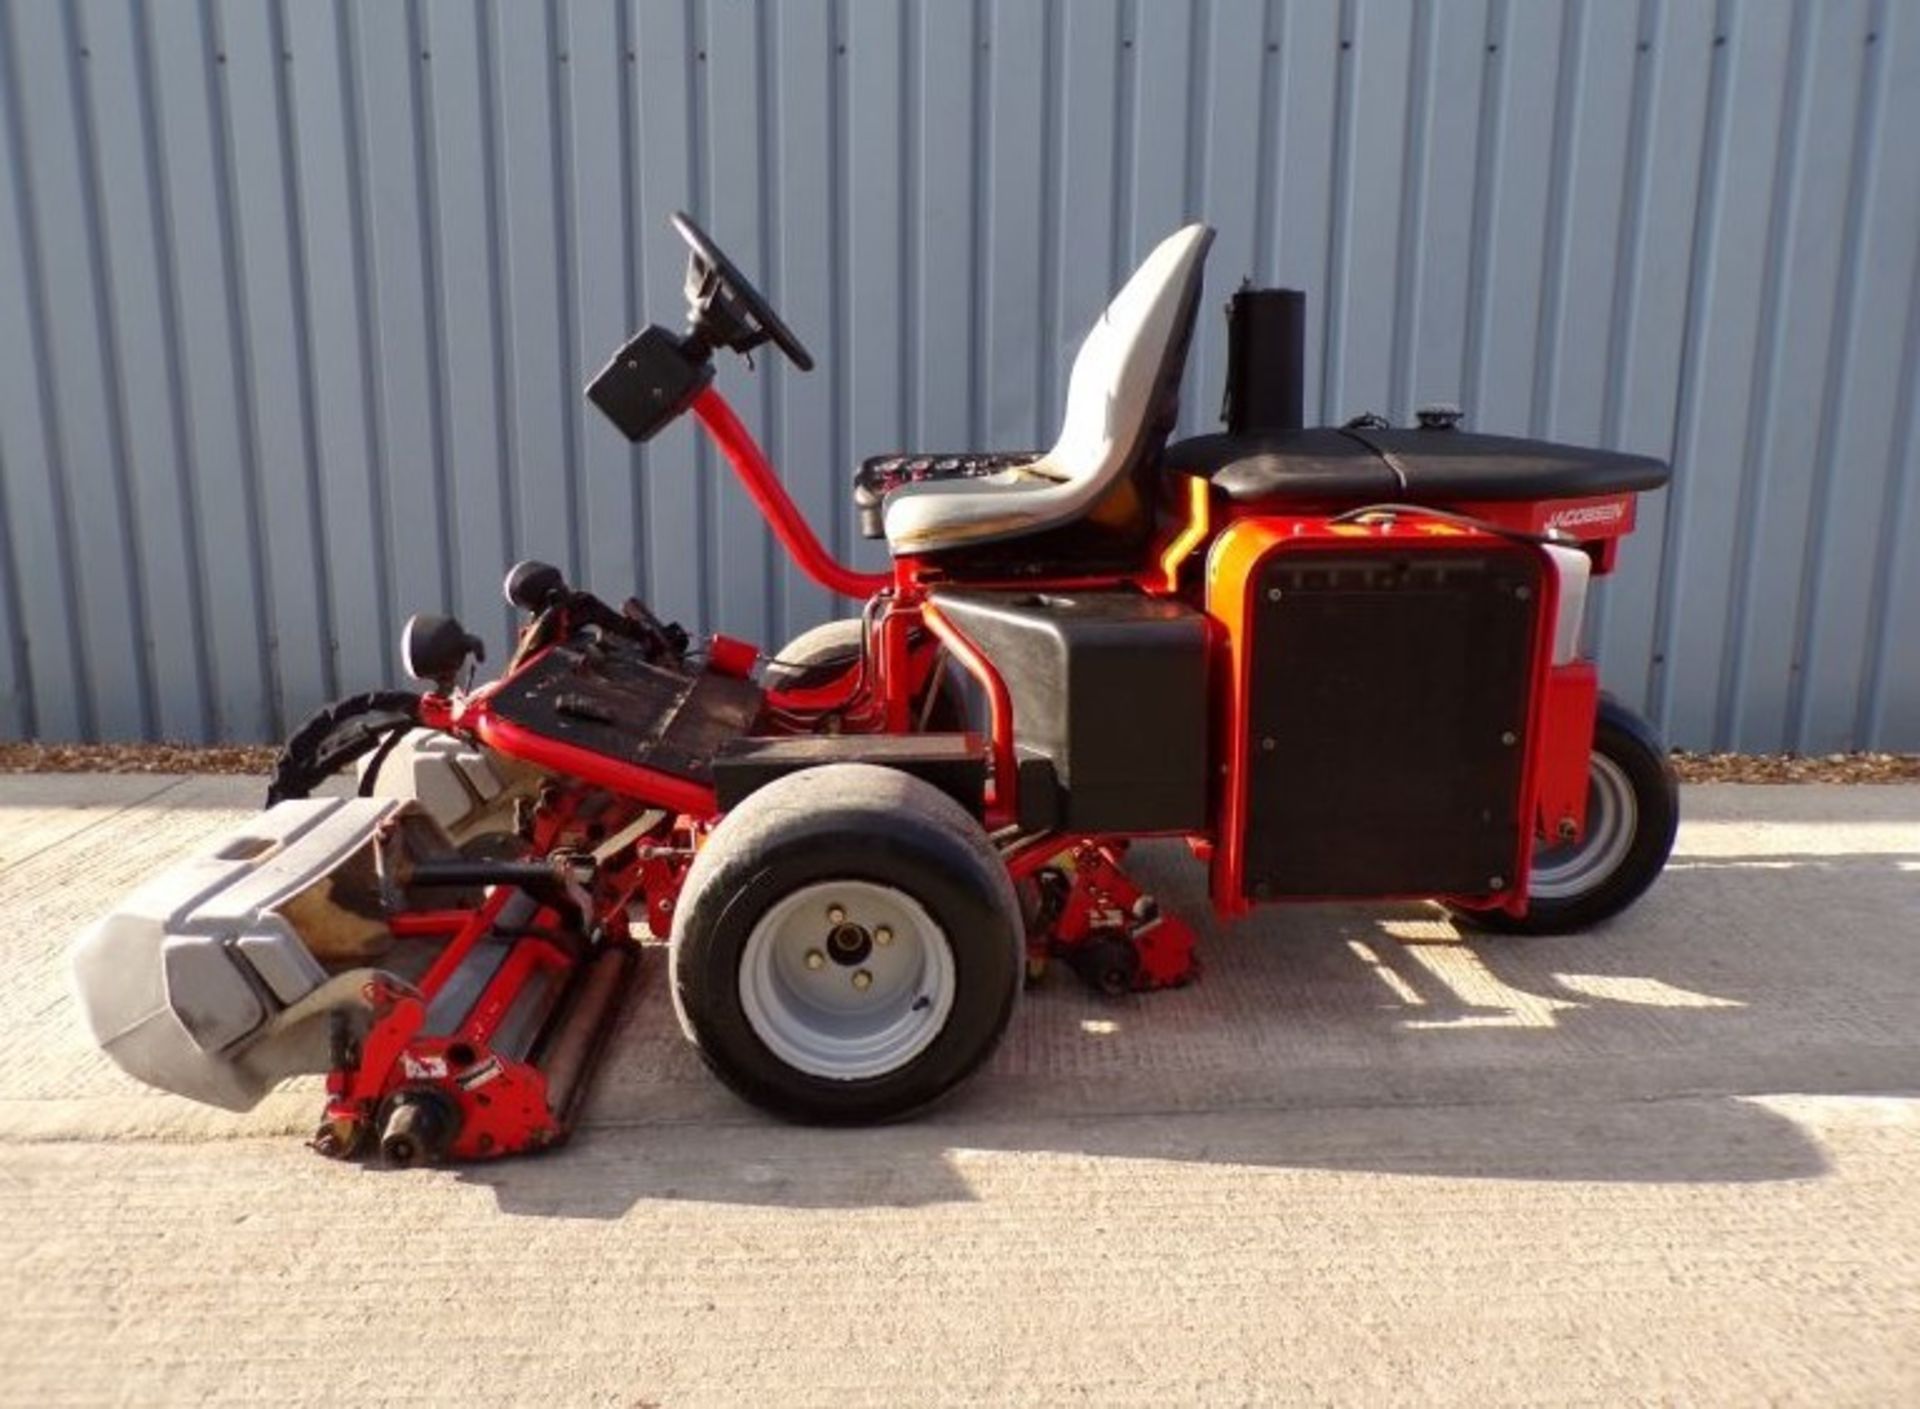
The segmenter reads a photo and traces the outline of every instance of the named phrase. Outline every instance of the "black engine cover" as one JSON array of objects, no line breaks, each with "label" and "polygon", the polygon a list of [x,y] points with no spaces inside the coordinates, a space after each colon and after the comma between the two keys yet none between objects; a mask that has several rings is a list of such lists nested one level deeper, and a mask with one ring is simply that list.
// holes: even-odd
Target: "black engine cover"
[{"label": "black engine cover", "polygon": [[939,591],[932,598],[941,611],[988,656],[1009,687],[1020,763],[1019,820],[1027,830],[1142,832],[1201,830],[1208,822],[1207,618],[1181,603],[1128,592]]},{"label": "black engine cover", "polygon": [[1248,753],[1244,884],[1249,898],[1486,894],[1509,882],[1521,838],[1520,794],[1541,583],[1537,557],[1519,546],[1495,551],[1275,552],[1254,578],[1247,709]]}]

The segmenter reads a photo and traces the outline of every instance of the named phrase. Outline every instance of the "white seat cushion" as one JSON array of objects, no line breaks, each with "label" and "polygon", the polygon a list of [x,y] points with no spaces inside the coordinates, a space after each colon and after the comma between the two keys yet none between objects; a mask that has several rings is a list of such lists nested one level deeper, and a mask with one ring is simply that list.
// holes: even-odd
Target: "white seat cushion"
[{"label": "white seat cushion", "polygon": [[1184,349],[1203,263],[1213,232],[1197,222],[1168,237],[1152,252],[1108,306],[1082,344],[1072,369],[1063,428],[1053,448],[1034,462],[987,476],[902,485],[887,496],[883,508],[886,537],[893,554],[918,554],[1021,537],[1075,521],[1092,509],[1129,472],[1142,439],[1151,430],[1168,377],[1176,387],[1182,367],[1167,364]]}]

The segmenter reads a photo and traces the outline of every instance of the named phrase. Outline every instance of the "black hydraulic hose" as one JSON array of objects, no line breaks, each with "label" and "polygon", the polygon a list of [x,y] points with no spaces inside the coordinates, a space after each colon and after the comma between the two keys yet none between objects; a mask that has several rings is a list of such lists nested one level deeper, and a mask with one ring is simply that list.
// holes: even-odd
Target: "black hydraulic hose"
[{"label": "black hydraulic hose", "polygon": [[1538,534],[1497,524],[1468,515],[1429,506],[1389,502],[1362,506],[1331,517],[1329,523],[1359,522],[1378,515],[1422,517],[1449,523],[1515,541],[1540,546],[1573,546],[1574,540],[1556,533]]}]

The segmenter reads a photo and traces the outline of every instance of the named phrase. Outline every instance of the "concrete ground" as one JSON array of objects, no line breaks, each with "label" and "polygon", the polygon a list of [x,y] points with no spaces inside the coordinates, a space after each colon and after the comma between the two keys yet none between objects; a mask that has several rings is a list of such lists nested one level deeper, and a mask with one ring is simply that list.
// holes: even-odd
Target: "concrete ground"
[{"label": "concrete ground", "polygon": [[[68,938],[126,888],[253,806],[259,786],[243,779],[0,777],[0,1402],[452,1402],[561,1404],[1294,1401],[1910,1404],[1920,1400],[1920,787],[1690,788],[1675,863],[1640,907],[1602,932],[1559,940],[1468,939],[1417,906],[1280,910],[1204,940],[1209,970],[1194,989],[1105,1003],[1058,976],[1030,995],[991,1068],[937,1114],[897,1128],[838,1133],[783,1127],[740,1105],[704,1074],[672,1026],[656,951],[574,1145],[548,1157],[456,1170],[393,1172],[328,1163],[300,1147],[318,1108],[311,1085],[277,1093],[246,1118],[206,1111],[134,1086],[89,1046],[64,987]],[[1200,876],[1177,850],[1145,854],[1140,870],[1188,915],[1202,916]]]}]

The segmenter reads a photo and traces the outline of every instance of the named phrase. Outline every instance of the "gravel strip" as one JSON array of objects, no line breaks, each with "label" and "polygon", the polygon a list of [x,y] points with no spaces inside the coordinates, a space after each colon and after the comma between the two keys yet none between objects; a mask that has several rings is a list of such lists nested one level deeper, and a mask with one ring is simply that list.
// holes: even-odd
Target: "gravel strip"
[{"label": "gravel strip", "polygon": [[221,774],[267,774],[279,752],[278,746],[214,746],[175,744],[49,744],[26,742],[0,743],[0,773]]},{"label": "gravel strip", "polygon": [[1821,756],[1691,753],[1675,750],[1672,758],[1682,781],[1692,783],[1723,782],[1753,784],[1842,783],[1886,784],[1920,782],[1920,754],[1878,753],[1838,753]]},{"label": "gravel strip", "polygon": [[[105,745],[18,743],[0,743],[0,773],[59,773],[264,774],[270,771],[278,751],[276,746],[217,746],[145,743]],[[1920,783],[1920,754],[1865,752],[1814,756],[1676,752],[1672,756],[1681,781],[1692,783],[1788,784],[1793,783]]]}]

